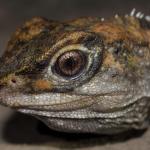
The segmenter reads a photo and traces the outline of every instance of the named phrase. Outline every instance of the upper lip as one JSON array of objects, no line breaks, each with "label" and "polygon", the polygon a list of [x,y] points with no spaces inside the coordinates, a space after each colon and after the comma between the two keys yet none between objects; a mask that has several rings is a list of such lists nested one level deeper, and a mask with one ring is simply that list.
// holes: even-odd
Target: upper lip
[{"label": "upper lip", "polygon": [[[105,93],[93,95],[78,95],[75,93],[69,93],[65,94],[59,93],[48,93],[34,95],[19,93],[11,92],[7,90],[3,91],[0,90],[0,103],[3,105],[11,107],[15,109],[22,109],[35,110],[39,111],[42,110],[61,111],[71,108],[72,110],[84,108],[88,107],[94,104],[96,104],[96,102],[95,100],[100,97],[105,97],[106,101],[107,99],[107,97],[111,97],[116,96],[116,98],[119,97],[122,99],[125,97],[126,93],[127,92],[121,91],[116,91],[109,93]],[[128,103],[122,104],[117,109],[117,110],[123,107],[123,108],[135,102],[133,101],[129,101]],[[60,96],[60,102],[58,99],[58,101],[54,99],[58,96]],[[61,109],[62,110],[56,108],[60,108],[55,106],[61,106]],[[113,111],[113,108],[111,108],[110,111]],[[67,104],[68,106],[66,107],[65,105]],[[79,104],[82,103],[82,105]],[[32,96],[34,97],[29,97]],[[65,99],[66,96],[66,101]],[[31,99],[32,101],[29,100]]]},{"label": "upper lip", "polygon": [[131,104],[127,107],[126,105],[126,107],[115,110],[114,110],[103,112],[88,111],[82,112],[81,110],[81,112],[77,110],[73,111],[74,110],[68,111],[50,111],[46,110],[30,109],[26,109],[22,108],[17,110],[23,113],[32,114],[32,115],[48,117],[57,118],[71,118],[76,119],[74,118],[80,119],[89,118],[87,119],[92,118],[90,119],[95,118],[115,118],[120,117],[127,113],[128,112],[133,111],[133,108],[135,108],[131,106],[135,104]]}]

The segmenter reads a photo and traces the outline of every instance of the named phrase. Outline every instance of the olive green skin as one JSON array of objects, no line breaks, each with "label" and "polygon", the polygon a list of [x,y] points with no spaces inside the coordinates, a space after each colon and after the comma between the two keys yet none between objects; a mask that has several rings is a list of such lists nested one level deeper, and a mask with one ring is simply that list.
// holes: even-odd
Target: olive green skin
[{"label": "olive green skin", "polygon": [[[15,32],[8,44],[5,52],[1,58],[0,67],[0,103],[23,113],[32,115],[43,121],[48,126],[53,129],[65,132],[70,132],[108,134],[112,134],[132,129],[144,129],[148,127],[150,104],[150,23],[143,19],[139,19],[133,16],[120,17],[116,17],[106,20],[96,17],[81,18],[64,22],[51,21],[43,18],[37,17],[27,22]],[[71,50],[78,50],[87,55],[87,61],[83,71],[77,77],[64,77],[55,70],[55,64],[60,55]]]}]

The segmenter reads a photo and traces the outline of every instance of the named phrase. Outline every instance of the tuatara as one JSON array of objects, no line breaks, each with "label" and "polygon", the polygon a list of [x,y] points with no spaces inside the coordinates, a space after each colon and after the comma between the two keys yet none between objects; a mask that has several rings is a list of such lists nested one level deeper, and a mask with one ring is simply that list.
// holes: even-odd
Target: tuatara
[{"label": "tuatara", "polygon": [[48,20],[40,17],[36,17],[28,21],[13,34],[3,55],[0,60],[0,104],[8,106],[22,113],[33,115],[45,123],[48,127],[59,131],[68,132],[110,134],[126,131],[131,129],[140,130],[147,128],[149,123],[150,99],[150,18],[140,13],[135,14],[134,9],[131,15],[122,16],[116,16],[106,20],[98,17],[93,17],[79,18],[74,20],[63,22]]}]

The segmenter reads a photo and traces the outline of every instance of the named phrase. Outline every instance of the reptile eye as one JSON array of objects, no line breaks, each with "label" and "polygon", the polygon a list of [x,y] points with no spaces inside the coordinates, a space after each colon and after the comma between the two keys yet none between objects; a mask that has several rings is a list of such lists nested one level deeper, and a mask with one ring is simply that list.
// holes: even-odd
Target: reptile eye
[{"label": "reptile eye", "polygon": [[56,73],[62,76],[69,77],[73,77],[79,74],[83,71],[86,64],[86,58],[82,51],[77,50],[73,50],[73,51],[66,52],[61,55],[57,58],[57,60],[54,66]]}]

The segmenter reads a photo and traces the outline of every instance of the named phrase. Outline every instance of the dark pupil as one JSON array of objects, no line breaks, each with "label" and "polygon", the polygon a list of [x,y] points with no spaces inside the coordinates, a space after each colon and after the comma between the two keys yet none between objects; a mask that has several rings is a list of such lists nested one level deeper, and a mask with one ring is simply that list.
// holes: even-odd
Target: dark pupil
[{"label": "dark pupil", "polygon": [[64,68],[66,68],[66,69],[71,71],[72,70],[73,72],[73,68],[75,68],[78,62],[72,57],[69,57],[71,58],[66,59],[64,63]]},{"label": "dark pupil", "polygon": [[67,52],[61,55],[58,59],[56,64],[57,68],[56,71],[57,69],[57,73],[58,73],[65,76],[73,76],[78,74],[83,70],[84,62],[85,64],[85,59],[82,53],[78,51],[69,51],[71,52]]}]

